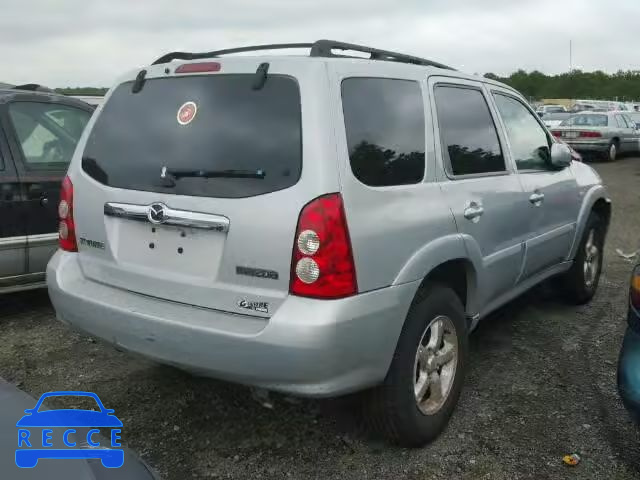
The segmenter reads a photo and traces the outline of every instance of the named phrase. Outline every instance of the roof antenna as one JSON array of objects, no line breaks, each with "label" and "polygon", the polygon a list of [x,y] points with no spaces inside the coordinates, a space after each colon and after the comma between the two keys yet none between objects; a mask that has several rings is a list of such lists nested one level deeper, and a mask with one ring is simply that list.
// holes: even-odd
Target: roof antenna
[{"label": "roof antenna", "polygon": [[143,69],[138,73],[132,87],[131,93],[135,94],[141,91],[144,85],[147,72],[147,71]]},{"label": "roof antenna", "polygon": [[266,82],[269,68],[270,64],[266,62],[260,64],[256,70],[254,82],[252,86],[252,90],[259,90],[263,88]]}]

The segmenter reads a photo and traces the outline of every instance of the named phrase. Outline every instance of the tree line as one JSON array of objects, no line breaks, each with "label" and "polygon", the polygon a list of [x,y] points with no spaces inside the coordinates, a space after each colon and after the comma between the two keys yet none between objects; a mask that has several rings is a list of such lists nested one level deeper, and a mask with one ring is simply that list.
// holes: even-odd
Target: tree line
[{"label": "tree line", "polygon": [[[588,72],[577,70],[557,75],[547,75],[539,71],[527,72],[521,69],[506,77],[501,77],[492,73],[486,73],[485,77],[503,82],[513,87],[530,99],[559,98],[614,100],[617,96],[618,101],[640,101],[640,71],[620,71],[613,74],[609,74],[602,71]],[[70,95],[105,95],[107,88],[86,87],[67,87],[55,89],[60,93]]]},{"label": "tree line", "polygon": [[588,72],[577,70],[557,75],[547,75],[538,71],[527,72],[521,69],[506,77],[501,77],[492,73],[486,73],[485,77],[503,82],[511,86],[530,99],[558,98],[579,99],[614,100],[617,96],[618,101],[640,101],[640,71],[619,71],[613,74],[608,74],[602,71]]}]

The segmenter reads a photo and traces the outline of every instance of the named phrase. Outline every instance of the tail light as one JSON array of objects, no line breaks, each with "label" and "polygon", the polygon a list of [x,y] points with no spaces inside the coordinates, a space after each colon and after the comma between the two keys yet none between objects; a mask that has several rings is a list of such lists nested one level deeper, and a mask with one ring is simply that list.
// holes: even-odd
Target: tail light
[{"label": "tail light", "polygon": [[592,131],[583,131],[581,132],[580,132],[579,136],[583,138],[598,138],[602,137],[602,134],[600,132]]},{"label": "tail light", "polygon": [[633,307],[636,311],[640,312],[640,264],[634,268],[632,275],[630,290],[630,302]]},{"label": "tail light", "polygon": [[59,226],[59,247],[63,250],[71,252],[77,252],[77,244],[75,232],[75,225],[73,215],[73,184],[67,175],[63,181],[60,196],[60,201],[58,206]]},{"label": "tail light", "polygon": [[562,133],[561,131],[553,131],[551,132],[554,137],[561,137]]},{"label": "tail light", "polygon": [[294,295],[325,299],[341,298],[357,294],[357,285],[355,268],[342,197],[338,192],[319,197],[309,203],[302,209],[298,222],[293,249],[290,284],[290,293]]}]

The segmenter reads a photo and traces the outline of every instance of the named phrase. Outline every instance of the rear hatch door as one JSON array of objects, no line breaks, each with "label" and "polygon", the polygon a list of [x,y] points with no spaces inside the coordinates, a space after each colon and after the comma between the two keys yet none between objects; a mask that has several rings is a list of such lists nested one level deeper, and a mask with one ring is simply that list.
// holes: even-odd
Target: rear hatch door
[{"label": "rear hatch door", "polygon": [[[292,247],[299,211],[311,198],[338,188],[337,174],[323,174],[321,159],[331,154],[327,112],[322,99],[327,80],[322,62],[272,60],[266,81],[261,86],[256,69],[263,59],[222,59],[220,71],[185,76],[164,73],[165,66],[151,67],[140,91],[134,94],[133,80],[123,82],[112,91],[91,127],[83,150],[74,157],[74,210],[81,266],[87,278],[134,292],[201,307],[265,317],[271,316],[288,293]],[[303,137],[303,120],[308,128]]]}]

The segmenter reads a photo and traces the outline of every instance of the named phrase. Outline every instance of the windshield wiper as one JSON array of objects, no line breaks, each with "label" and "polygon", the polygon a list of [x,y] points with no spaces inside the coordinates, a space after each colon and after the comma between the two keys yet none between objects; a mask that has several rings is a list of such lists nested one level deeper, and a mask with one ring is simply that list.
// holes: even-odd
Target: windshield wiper
[{"label": "windshield wiper", "polygon": [[264,179],[266,175],[265,171],[260,169],[256,170],[236,170],[232,169],[222,170],[198,170],[176,169],[170,169],[165,166],[162,168],[160,178],[164,181],[166,186],[174,187],[177,179],[184,178],[237,178],[260,179]]}]

